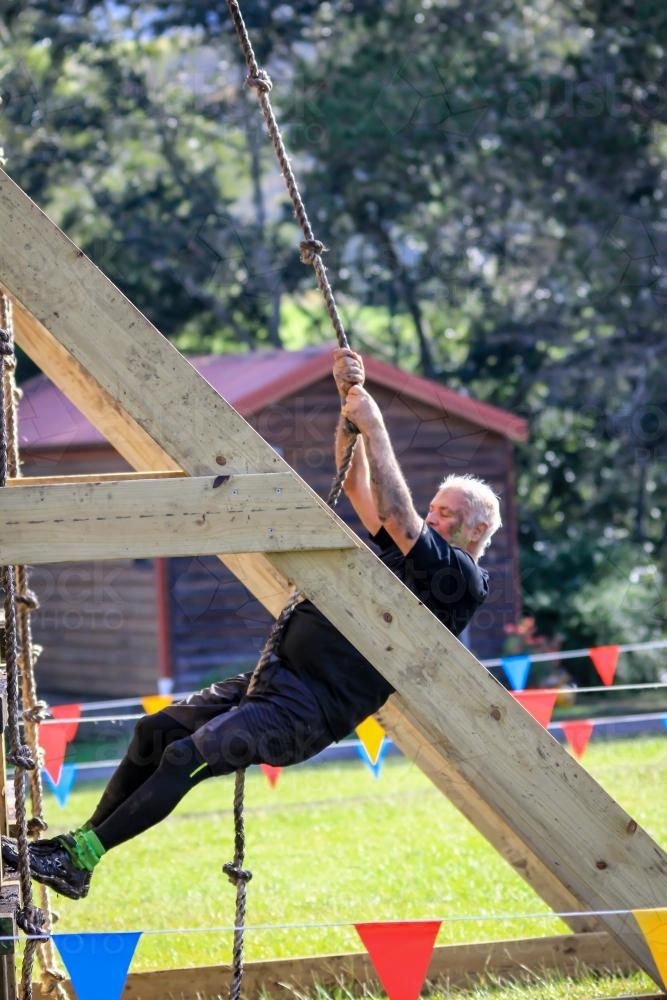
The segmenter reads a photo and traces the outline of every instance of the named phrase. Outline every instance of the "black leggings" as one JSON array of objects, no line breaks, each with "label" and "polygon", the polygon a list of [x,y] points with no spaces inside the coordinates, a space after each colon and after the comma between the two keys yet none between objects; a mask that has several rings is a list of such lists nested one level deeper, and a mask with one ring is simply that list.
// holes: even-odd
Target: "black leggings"
[{"label": "black leggings", "polygon": [[169,745],[190,736],[190,731],[177,723],[163,712],[141,717],[136,725],[128,748],[123,758],[111,777],[96,808],[89,821],[89,825],[96,828],[107,819],[116,809],[123,802],[158,769],[164,752]]},{"label": "black leggings", "polygon": [[160,712],[143,718],[138,722],[126,754],[111,778],[89,822],[104,847],[108,850],[143,832],[167,816],[190,789],[213,773],[196,748],[189,732],[164,713]]},{"label": "black leggings", "polygon": [[194,718],[185,712],[190,726],[169,714],[169,710],[143,717],[137,724],[126,754],[111,778],[89,822],[104,847],[108,850],[138,835],[166,817],[190,789],[205,779],[216,775],[229,774],[253,764],[262,763],[284,766],[307,760],[332,742],[331,734],[317,707],[278,703],[278,698],[249,698],[219,714],[193,732],[192,725]]}]

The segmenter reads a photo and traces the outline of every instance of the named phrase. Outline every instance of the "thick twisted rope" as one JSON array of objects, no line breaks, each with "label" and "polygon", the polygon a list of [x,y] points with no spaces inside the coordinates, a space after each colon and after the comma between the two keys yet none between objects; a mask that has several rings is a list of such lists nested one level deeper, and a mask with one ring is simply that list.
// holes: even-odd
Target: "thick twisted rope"
[{"label": "thick twisted rope", "polygon": [[[34,667],[41,649],[33,644],[31,613],[40,606],[36,597],[29,587],[28,570],[23,565],[4,569],[4,588],[7,642],[6,647],[8,687],[8,707],[10,738],[8,759],[15,763],[14,778],[19,866],[22,906],[16,914],[17,925],[30,937],[25,949],[22,967],[21,986],[23,1000],[31,1000],[34,957],[37,952],[43,985],[60,1000],[66,1000],[67,994],[62,983],[65,977],[55,967],[55,951],[51,937],[52,923],[48,889],[40,887],[40,908],[33,905],[28,852],[28,838],[47,828],[43,818],[43,787],[40,767],[36,766],[41,752],[38,743],[38,723],[48,717],[46,703],[37,700]],[[14,350],[11,302],[7,296],[0,292],[0,349],[2,353],[1,391],[0,486],[6,486],[7,478],[20,476],[17,408],[20,395],[15,379],[16,360]],[[25,802],[25,774],[28,770],[33,816],[27,820]],[[20,686],[26,742],[21,743],[19,714],[19,682]]]},{"label": "thick twisted rope", "polygon": [[[294,213],[304,238],[300,244],[300,259],[304,264],[312,266],[340,348],[348,348],[349,344],[322,258],[326,248],[314,235],[269,97],[272,87],[272,82],[267,72],[258,65],[247,29],[237,0],[226,0],[248,71],[246,84],[255,91],[293,207]],[[230,1000],[240,1000],[242,983],[247,884],[252,876],[244,867],[245,853],[245,834],[243,813],[245,786],[245,769],[236,771],[234,796],[235,850],[234,861],[223,866],[223,870],[237,889]],[[248,693],[252,691],[260,674],[275,652],[284,629],[294,609],[302,599],[300,592],[294,592],[272,627],[250,679]],[[349,438],[340,466],[332,483],[327,502],[333,509],[338,502],[353,459],[359,432],[349,421],[345,421],[344,428]]]},{"label": "thick twisted rope", "polygon": [[302,262],[313,266],[340,348],[349,347],[343,323],[338,311],[322,258],[326,248],[322,242],[315,238],[269,97],[272,87],[272,82],[267,72],[259,67],[239,5],[235,0],[226,1],[248,70],[247,85],[255,90],[263,115],[293,206],[295,216],[304,236],[300,249]]},{"label": "thick twisted rope", "polygon": [[[8,760],[14,764],[14,784],[21,904],[16,914],[17,925],[29,935],[40,934],[44,916],[33,906],[28,851],[28,843],[25,810],[25,771],[35,766],[28,747],[22,743],[19,722],[19,675],[16,606],[16,574],[13,566],[2,567],[2,584],[4,596],[5,630],[5,651],[7,674],[8,716]],[[0,313],[0,488],[5,487],[9,476],[8,459],[8,440],[6,416],[10,402],[7,398],[8,373],[13,363],[14,353],[8,304],[3,295]],[[31,936],[25,947],[21,987],[23,1000],[32,1000],[32,971],[37,944]]]}]

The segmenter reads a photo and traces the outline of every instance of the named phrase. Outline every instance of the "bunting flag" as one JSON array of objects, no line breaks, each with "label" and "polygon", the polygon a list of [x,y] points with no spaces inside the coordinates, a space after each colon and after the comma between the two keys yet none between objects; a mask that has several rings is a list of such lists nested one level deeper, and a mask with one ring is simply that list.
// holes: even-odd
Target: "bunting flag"
[{"label": "bunting flag", "polygon": [[417,1000],[428,970],[436,939],[440,929],[441,920],[429,921],[411,921],[392,923],[358,923],[354,925],[366,949],[389,1000]]},{"label": "bunting flag", "polygon": [[124,990],[128,972],[141,932],[87,933],[54,934],[53,938],[70,978],[78,1000],[119,1000]]},{"label": "bunting flag", "polygon": [[165,708],[172,704],[174,700],[172,695],[166,694],[153,694],[141,697],[141,705],[147,715],[155,714]]},{"label": "bunting flag", "polygon": [[380,777],[383,761],[388,749],[389,743],[385,740],[382,744],[379,750],[376,761],[372,762],[366,749],[362,744],[356,744],[356,750],[359,756],[364,763],[370,770],[373,775],[377,780]]},{"label": "bunting flag", "polygon": [[501,658],[501,666],[513,690],[523,690],[526,686],[528,676],[532,663],[531,658],[529,654],[521,654]]},{"label": "bunting flag", "polygon": [[42,767],[56,785],[59,783],[67,746],[75,737],[77,732],[81,713],[81,704],[76,704],[54,706],[49,710],[53,718],[40,723],[38,729],[38,742],[44,752],[44,757]]},{"label": "bunting flag", "polygon": [[618,645],[609,645],[590,648],[588,652],[597,672],[601,679],[604,685],[608,686],[612,684],[614,680],[620,649]]},{"label": "bunting flag", "polygon": [[575,720],[577,721],[564,722],[560,723],[562,729],[567,741],[576,757],[581,760],[591,737],[595,723],[589,720]]},{"label": "bunting flag", "polygon": [[543,726],[547,728],[551,720],[558,692],[546,689],[531,689],[518,692],[513,692],[513,697]]},{"label": "bunting flag", "polygon": [[271,788],[276,788],[281,773],[283,769],[281,766],[276,766],[261,762],[260,767],[267,779]]},{"label": "bunting flag", "polygon": [[651,910],[637,910],[631,911],[645,939],[655,963],[663,984],[667,983],[667,909],[655,909]]},{"label": "bunting flag", "polygon": [[355,731],[359,739],[371,765],[377,764],[385,738],[385,731],[380,724],[373,716],[369,716],[356,727]]},{"label": "bunting flag", "polygon": [[52,779],[48,772],[44,770],[44,776],[59,805],[63,808],[66,806],[76,778],[77,768],[75,764],[71,763],[63,763],[60,779],[56,784]]}]

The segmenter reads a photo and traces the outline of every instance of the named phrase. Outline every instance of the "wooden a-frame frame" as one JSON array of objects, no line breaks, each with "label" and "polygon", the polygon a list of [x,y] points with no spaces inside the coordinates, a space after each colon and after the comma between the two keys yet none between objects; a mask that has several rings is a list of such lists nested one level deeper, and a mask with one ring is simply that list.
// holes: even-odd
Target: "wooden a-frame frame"
[{"label": "wooden a-frame frame", "polygon": [[[237,414],[6,175],[0,172],[0,282],[14,300],[16,341],[137,470],[181,470],[214,488],[217,477],[277,474],[290,480],[290,503],[303,504],[332,544],[326,549],[267,548],[265,552],[225,554],[223,561],[274,614],[282,607],[291,583],[309,597],[397,689],[381,716],[399,744],[480,828],[553,908],[561,912],[596,911],[600,923],[657,983],[661,979],[646,943],[629,909],[662,907],[667,899],[667,855],[649,836],[416,599],[298,477],[261,437]],[[6,526],[8,510],[0,518],[0,562],[15,530]],[[102,485],[86,493],[87,510],[95,510],[108,486]],[[572,916],[568,922],[579,929],[594,926],[593,918]],[[42,495],[47,518],[52,497],[47,486]],[[0,492],[0,503],[10,503],[13,489]],[[92,520],[86,531],[91,540],[97,535]],[[192,553],[197,553],[197,532],[192,531]]]}]

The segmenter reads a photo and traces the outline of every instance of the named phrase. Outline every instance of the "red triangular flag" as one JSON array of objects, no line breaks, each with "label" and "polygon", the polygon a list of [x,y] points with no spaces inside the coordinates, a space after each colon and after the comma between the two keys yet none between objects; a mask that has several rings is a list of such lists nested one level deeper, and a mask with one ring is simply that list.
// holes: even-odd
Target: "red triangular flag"
[{"label": "red triangular flag", "polygon": [[271,787],[275,788],[277,784],[283,768],[279,766],[276,766],[265,763],[261,763],[260,768],[265,775]]},{"label": "red triangular flag", "polygon": [[528,690],[512,692],[512,696],[543,726],[547,728],[551,720],[558,692],[546,689],[528,689]]},{"label": "red triangular flag", "polygon": [[69,704],[67,705],[59,705],[54,707],[50,707],[49,711],[54,720],[58,720],[65,719],[70,721],[60,723],[64,728],[66,732],[68,742],[73,740],[77,733],[82,710],[81,704]]},{"label": "red triangular flag", "polygon": [[417,1000],[427,973],[436,939],[441,925],[441,921],[430,921],[383,922],[373,923],[356,923],[355,927],[369,955],[389,1000]]},{"label": "red triangular flag", "polygon": [[581,759],[591,737],[594,726],[593,722],[586,720],[569,721],[561,723],[561,727],[570,746],[577,759]]},{"label": "red triangular flag", "polygon": [[618,645],[609,645],[590,648],[589,653],[597,672],[605,686],[612,685],[615,675],[620,649]]},{"label": "red triangular flag", "polygon": [[[59,784],[67,745],[76,736],[81,712],[81,704],[55,706],[50,709],[53,719],[40,723],[38,731],[38,742],[44,752],[43,768],[55,784]],[[60,719],[69,721],[57,721]]]}]

